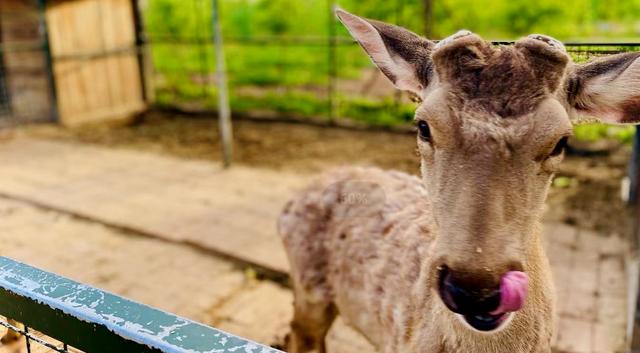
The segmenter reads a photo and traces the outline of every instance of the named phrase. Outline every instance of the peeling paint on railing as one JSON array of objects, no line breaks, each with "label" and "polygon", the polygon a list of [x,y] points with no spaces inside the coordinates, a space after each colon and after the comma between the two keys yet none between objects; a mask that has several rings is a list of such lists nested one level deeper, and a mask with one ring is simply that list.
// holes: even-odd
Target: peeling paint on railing
[{"label": "peeling paint on railing", "polygon": [[[111,342],[118,347],[132,347],[151,352],[167,352],[196,353],[200,352],[219,353],[233,352],[238,353],[276,353],[280,351],[230,334],[118,296],[0,256],[0,314],[17,319],[57,339],[64,340],[71,345],[89,352],[109,352],[113,347],[104,346]],[[86,331],[89,324],[95,337],[100,336],[103,343],[82,342],[79,332]],[[58,337],[47,331],[47,327],[61,334],[67,337]],[[66,327],[76,332],[67,334],[59,327]],[[28,313],[39,313],[37,319]],[[46,315],[48,321],[44,321],[42,315]],[[93,337],[84,337],[85,342]]]}]

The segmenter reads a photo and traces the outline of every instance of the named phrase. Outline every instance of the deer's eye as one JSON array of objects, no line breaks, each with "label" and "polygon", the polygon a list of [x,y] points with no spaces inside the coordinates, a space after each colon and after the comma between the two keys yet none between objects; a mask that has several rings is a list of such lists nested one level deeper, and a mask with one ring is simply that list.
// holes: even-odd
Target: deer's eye
[{"label": "deer's eye", "polygon": [[426,121],[420,120],[417,125],[418,127],[418,132],[420,139],[426,142],[430,142],[431,140],[431,132],[428,124]]},{"label": "deer's eye", "polygon": [[551,152],[549,156],[552,157],[560,155],[566,149],[568,141],[568,137],[566,136],[560,139],[557,143],[554,148]]}]

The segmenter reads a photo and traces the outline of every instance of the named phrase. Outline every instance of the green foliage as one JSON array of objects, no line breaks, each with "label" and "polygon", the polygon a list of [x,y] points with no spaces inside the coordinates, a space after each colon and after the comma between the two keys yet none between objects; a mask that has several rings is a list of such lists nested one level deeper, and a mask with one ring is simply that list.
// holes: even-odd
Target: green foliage
[{"label": "green foliage", "polygon": [[245,97],[232,99],[231,103],[233,110],[238,111],[273,110],[287,114],[292,114],[297,116],[326,117],[328,104],[326,100],[319,99],[315,95],[306,93],[296,92],[292,92],[281,94],[271,92],[261,97]]},{"label": "green foliage", "polygon": [[[331,17],[329,0],[219,0],[232,107],[236,110],[268,110],[299,115],[327,116],[327,90],[329,67],[329,53],[326,38]],[[631,38],[640,34],[640,0],[608,2],[601,0],[538,0],[534,2],[521,0],[433,0],[433,38],[442,38],[462,28],[466,28],[492,39],[511,39],[530,33],[546,33],[561,39],[597,38],[601,40]],[[212,44],[211,0],[148,0],[144,15],[145,26],[152,45],[158,102],[164,104],[198,104],[204,107],[215,107],[214,70],[215,62]],[[412,105],[397,105],[392,98],[367,98],[360,92],[351,92],[348,88],[337,91],[338,116],[379,125],[403,124],[413,119]],[[402,25],[418,33],[425,32],[424,0],[339,0],[340,6],[360,15]],[[357,45],[338,45],[336,56],[338,81],[352,83],[366,80],[363,69],[371,65],[369,59]],[[589,125],[576,127],[576,137],[587,141],[610,136],[627,142],[631,135],[631,129]],[[337,36],[348,37],[348,31],[333,19]],[[295,44],[296,38],[315,39],[312,45]],[[577,63],[588,59],[586,55],[573,55]],[[288,44],[268,39],[288,38]]]},{"label": "green foliage", "polygon": [[406,124],[412,121],[414,117],[415,106],[408,104],[396,104],[392,99],[378,100],[375,101],[366,99],[347,99],[342,102],[339,111],[339,115],[348,118],[358,121],[377,126],[391,126],[401,124]]},{"label": "green foliage", "polygon": [[632,142],[635,131],[634,126],[620,126],[597,123],[593,123],[591,124],[579,124],[574,127],[574,137],[579,140],[589,142],[593,142],[603,138],[612,139],[628,144]]},{"label": "green foliage", "polygon": [[565,176],[556,176],[553,180],[552,185],[553,187],[560,188],[567,188],[574,187],[578,184],[578,180],[577,179]]}]

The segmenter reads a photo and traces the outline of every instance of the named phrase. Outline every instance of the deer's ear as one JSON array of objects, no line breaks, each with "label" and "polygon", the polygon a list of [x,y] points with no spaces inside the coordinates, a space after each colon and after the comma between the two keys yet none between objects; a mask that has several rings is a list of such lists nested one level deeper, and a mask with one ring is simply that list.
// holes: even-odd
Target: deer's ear
[{"label": "deer's ear", "polygon": [[568,76],[566,86],[568,103],[571,117],[576,118],[583,116],[595,118],[603,122],[622,124],[640,124],[640,53],[624,53],[597,59],[588,63],[576,66],[572,73]]},{"label": "deer's ear", "polygon": [[336,14],[340,20],[347,28],[352,36],[365,50],[375,64],[397,88],[410,91],[420,95],[429,83],[433,72],[430,55],[434,44],[430,41],[406,29],[381,22],[362,18],[349,13],[341,9],[336,9]]}]

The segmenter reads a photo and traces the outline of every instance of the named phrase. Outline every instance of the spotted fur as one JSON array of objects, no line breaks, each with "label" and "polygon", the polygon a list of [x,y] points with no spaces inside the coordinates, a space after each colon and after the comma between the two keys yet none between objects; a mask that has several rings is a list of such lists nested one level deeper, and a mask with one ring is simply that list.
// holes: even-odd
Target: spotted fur
[{"label": "spotted fur", "polygon": [[[557,144],[572,132],[572,121],[585,114],[614,123],[637,123],[640,119],[640,67],[638,54],[622,54],[579,65],[573,63],[560,42],[543,35],[531,35],[510,46],[496,46],[465,30],[436,44],[402,28],[364,19],[338,9],[337,14],[371,58],[398,88],[408,90],[422,98],[415,119],[429,125],[429,136],[417,139],[422,178],[374,168],[344,168],[323,176],[289,202],[279,220],[279,229],[289,258],[295,298],[295,312],[288,350],[293,353],[325,352],[324,338],[334,318],[339,314],[373,343],[380,353],[550,353],[555,322],[553,282],[540,235],[540,221],[550,181],[563,156],[555,152]],[[529,275],[529,294],[523,308],[512,315],[511,320],[493,332],[477,332],[446,307],[438,293],[438,273],[444,267],[456,272],[457,279],[482,290],[495,288],[507,271],[521,271]]]}]

